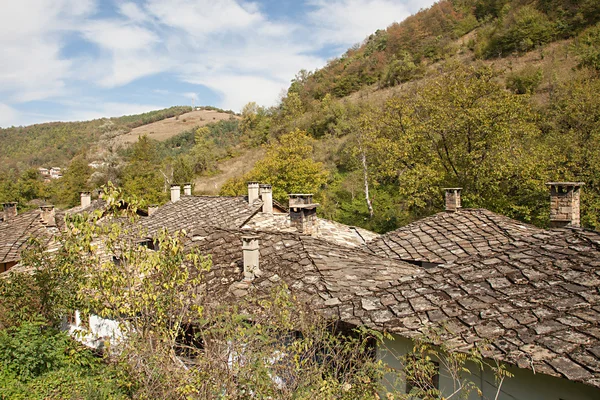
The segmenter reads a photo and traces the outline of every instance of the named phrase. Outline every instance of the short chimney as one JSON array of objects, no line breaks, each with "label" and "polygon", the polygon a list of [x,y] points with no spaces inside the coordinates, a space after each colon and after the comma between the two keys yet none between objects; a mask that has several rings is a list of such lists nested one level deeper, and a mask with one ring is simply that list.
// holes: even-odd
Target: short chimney
[{"label": "short chimney", "polygon": [[256,277],[260,276],[259,261],[259,237],[254,235],[249,235],[247,236],[242,236],[242,240],[244,277],[245,280],[252,280]]},{"label": "short chimney", "polygon": [[461,203],[461,192],[462,188],[445,188],[445,208],[446,212],[457,212],[462,208]]},{"label": "short chimney", "polygon": [[171,191],[171,202],[176,202],[180,200],[181,192],[181,190],[180,185],[173,184],[170,189]]},{"label": "short chimney", "polygon": [[309,235],[316,233],[318,220],[317,219],[316,211],[319,204],[313,203],[313,194],[289,194],[289,201],[290,223],[298,232]]},{"label": "short chimney", "polygon": [[148,206],[148,210],[147,211],[149,216],[153,215],[157,210],[160,207],[156,204],[152,204]]},{"label": "short chimney", "polygon": [[252,205],[259,197],[259,184],[260,183],[252,181],[254,182],[248,182],[248,201],[249,205]]},{"label": "short chimney", "polygon": [[553,227],[563,227],[567,226],[576,227],[580,227],[580,190],[584,183],[582,182],[550,182],[546,184],[550,189],[550,225]]},{"label": "short chimney", "polygon": [[260,197],[263,203],[262,208],[262,212],[272,214],[273,212],[273,203],[272,186],[268,184],[260,184],[259,189]]},{"label": "short chimney", "polygon": [[40,206],[40,215],[42,224],[46,226],[47,227],[55,227],[56,225],[55,210],[54,205],[43,205],[45,206]]},{"label": "short chimney", "polygon": [[4,222],[10,221],[12,219],[17,216],[17,203],[15,202],[8,202],[2,204],[3,208],[3,218]]},{"label": "short chimney", "polygon": [[90,206],[91,204],[91,192],[83,191],[80,193],[81,208],[86,208]]},{"label": "short chimney", "polygon": [[185,183],[183,189],[184,187],[184,195],[187,196],[192,196],[192,184],[190,183]]}]

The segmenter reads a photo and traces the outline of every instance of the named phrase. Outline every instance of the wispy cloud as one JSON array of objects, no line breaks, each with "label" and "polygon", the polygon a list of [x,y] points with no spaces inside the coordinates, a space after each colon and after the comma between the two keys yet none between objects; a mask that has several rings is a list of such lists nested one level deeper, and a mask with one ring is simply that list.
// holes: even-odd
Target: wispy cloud
[{"label": "wispy cloud", "polygon": [[[0,44],[3,54],[0,64],[0,103],[13,110],[19,110],[20,104],[37,100],[53,102],[92,92],[102,93],[101,102],[123,105],[118,89],[144,78],[144,82],[157,74],[168,75],[180,84],[200,84],[214,92],[219,100],[217,106],[239,110],[248,100],[271,106],[277,101],[281,92],[300,69],[312,70],[322,66],[333,54],[329,53],[332,46],[342,51],[374,31],[404,18],[418,6],[429,6],[434,1],[397,0],[310,0],[294,4],[294,12],[283,16],[270,14],[270,3],[241,0],[148,0],[134,1],[88,0],[23,0],[6,4],[0,14]],[[113,110],[118,114],[125,112],[120,106],[99,108],[95,104],[92,111],[72,106],[64,110],[55,119],[70,118],[73,112],[84,112],[85,116],[102,114]],[[77,51],[72,55],[63,51],[73,37],[77,40]],[[15,115],[5,111],[0,124],[10,124]],[[169,87],[153,85],[149,80],[147,92],[152,93],[156,86],[169,92]],[[136,103],[126,110],[140,109],[148,105]],[[185,91],[180,88],[170,90],[173,94]],[[196,93],[198,103],[203,98]]]}]

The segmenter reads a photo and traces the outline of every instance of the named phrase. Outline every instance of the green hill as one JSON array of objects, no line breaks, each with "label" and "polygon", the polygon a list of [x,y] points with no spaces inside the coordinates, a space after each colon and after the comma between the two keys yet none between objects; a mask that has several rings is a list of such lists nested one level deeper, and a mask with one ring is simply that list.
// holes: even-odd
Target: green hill
[{"label": "green hill", "polygon": [[[600,101],[596,94],[600,88],[600,3],[594,0],[455,0],[440,2],[400,23],[374,33],[320,70],[298,72],[280,106],[270,109],[248,107],[243,114],[241,124],[245,135],[276,143],[283,134],[297,129],[315,138],[313,157],[322,163],[330,176],[318,193],[322,213],[336,220],[380,231],[393,229],[422,216],[442,210],[442,187],[464,187],[463,204],[467,207],[484,207],[539,226],[548,224],[548,194],[545,181],[578,180],[586,182],[582,202],[582,221],[586,227],[600,228]],[[225,185],[224,192],[234,190],[238,182],[262,176],[264,171],[256,169],[242,178]]]}]

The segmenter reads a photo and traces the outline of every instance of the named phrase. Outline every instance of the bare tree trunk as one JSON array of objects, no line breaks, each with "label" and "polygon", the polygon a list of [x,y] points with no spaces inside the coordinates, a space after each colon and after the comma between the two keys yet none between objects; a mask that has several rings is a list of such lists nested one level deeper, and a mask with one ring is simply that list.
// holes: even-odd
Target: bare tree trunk
[{"label": "bare tree trunk", "polygon": [[361,154],[361,158],[363,169],[363,174],[365,190],[365,198],[369,212],[370,217],[373,219],[374,213],[369,193],[368,172],[368,168],[366,156],[362,143],[360,140],[359,145]]}]

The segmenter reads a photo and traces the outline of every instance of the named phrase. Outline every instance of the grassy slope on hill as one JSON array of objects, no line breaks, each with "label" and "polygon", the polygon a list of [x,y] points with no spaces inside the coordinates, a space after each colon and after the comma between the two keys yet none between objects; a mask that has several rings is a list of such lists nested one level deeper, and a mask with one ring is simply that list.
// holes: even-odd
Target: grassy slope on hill
[{"label": "grassy slope on hill", "polygon": [[[132,142],[129,137],[137,139],[140,134],[158,132],[156,140],[165,140],[193,127],[224,119],[229,119],[233,113],[208,107],[202,110],[190,112],[190,107],[184,106],[178,106],[141,114],[79,122],[54,122],[21,127],[15,127],[0,129],[0,163],[5,169],[16,168],[23,170],[29,167],[48,166],[66,166],[75,155],[95,147],[99,150],[109,145],[119,145]],[[182,116],[176,124],[168,122],[171,118],[175,120],[178,116]],[[182,115],[186,113],[190,115],[189,121]]]}]

